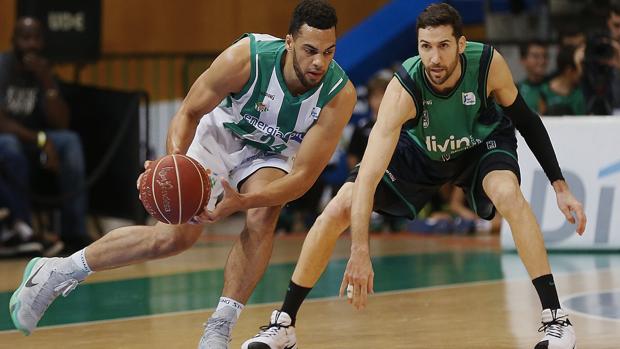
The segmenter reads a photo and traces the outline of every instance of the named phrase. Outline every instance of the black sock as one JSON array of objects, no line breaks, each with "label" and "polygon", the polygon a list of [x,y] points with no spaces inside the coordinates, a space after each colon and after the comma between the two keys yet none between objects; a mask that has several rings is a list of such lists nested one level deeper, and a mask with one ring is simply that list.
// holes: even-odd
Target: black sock
[{"label": "black sock", "polygon": [[552,310],[561,308],[560,307],[559,299],[552,274],[547,274],[532,280],[540,299],[543,309],[550,309]]},{"label": "black sock", "polygon": [[292,321],[292,326],[295,326],[296,316],[298,311],[301,305],[312,288],[308,288],[300,286],[296,284],[291,280],[282,306],[281,311],[285,312],[291,317]]}]

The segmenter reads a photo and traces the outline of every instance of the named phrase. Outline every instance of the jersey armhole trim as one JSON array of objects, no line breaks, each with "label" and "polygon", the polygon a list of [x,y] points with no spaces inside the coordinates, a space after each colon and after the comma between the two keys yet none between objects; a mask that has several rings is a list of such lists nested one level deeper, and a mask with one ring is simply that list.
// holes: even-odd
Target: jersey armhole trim
[{"label": "jersey armhole trim", "polygon": [[256,42],[255,36],[250,33],[246,33],[234,42],[236,42],[246,37],[250,37],[250,57],[251,69],[250,76],[248,80],[244,85],[241,91],[231,94],[231,98],[237,99],[246,94],[253,83],[256,77],[257,64],[258,59],[257,55]]},{"label": "jersey armhole trim", "polygon": [[483,108],[486,108],[488,105],[487,84],[490,67],[494,52],[494,50],[492,46],[485,44],[480,58],[479,70],[478,83],[478,94],[482,97],[483,101]]},{"label": "jersey armhole trim", "polygon": [[405,67],[400,66],[398,70],[393,74],[398,80],[403,88],[409,93],[413,100],[416,108],[416,112],[413,118],[417,120],[419,115],[422,110],[421,105],[422,98],[420,92],[415,85],[415,83],[408,73],[404,68]]}]

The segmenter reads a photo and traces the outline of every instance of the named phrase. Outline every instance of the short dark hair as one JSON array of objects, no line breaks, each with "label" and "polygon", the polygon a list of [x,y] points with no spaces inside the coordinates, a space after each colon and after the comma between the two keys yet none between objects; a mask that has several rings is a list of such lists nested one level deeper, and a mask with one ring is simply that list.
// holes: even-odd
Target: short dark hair
[{"label": "short dark hair", "polygon": [[448,4],[444,3],[436,3],[428,6],[418,15],[416,26],[416,34],[421,29],[429,27],[435,27],[445,25],[450,25],[453,29],[453,34],[457,40],[462,36],[463,26],[461,17],[457,10]]},{"label": "short dark hair", "polygon": [[303,0],[295,7],[289,27],[289,34],[296,35],[302,26],[306,24],[311,27],[322,30],[336,27],[337,23],[337,16],[334,7],[325,0]]},{"label": "short dark hair", "polygon": [[368,96],[370,96],[375,93],[379,93],[383,94],[387,88],[392,78],[391,71],[386,69],[378,72],[369,80],[367,84]]},{"label": "short dark hair", "polygon": [[544,48],[548,47],[547,43],[539,39],[532,39],[520,44],[519,47],[520,59],[525,59],[529,53],[530,48],[533,46],[539,46]]},{"label": "short dark hair", "polygon": [[614,1],[610,3],[609,8],[608,18],[610,18],[612,14],[619,15],[620,15],[620,3],[616,2],[618,1]]},{"label": "short dark hair", "polygon": [[556,59],[556,64],[557,72],[561,74],[565,69],[569,68],[576,69],[577,67],[575,61],[575,52],[576,48],[572,46],[563,46],[559,48],[558,53]]}]

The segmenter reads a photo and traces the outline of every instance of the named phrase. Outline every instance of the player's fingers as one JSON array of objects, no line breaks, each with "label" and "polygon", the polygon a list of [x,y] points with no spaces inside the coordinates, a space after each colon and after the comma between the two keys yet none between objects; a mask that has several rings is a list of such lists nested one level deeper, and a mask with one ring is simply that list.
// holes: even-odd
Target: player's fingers
[{"label": "player's fingers", "polygon": [[358,281],[354,281],[353,292],[353,304],[356,309],[360,310],[362,306],[362,290],[365,286],[363,287],[361,283]]},{"label": "player's fingers", "polygon": [[347,286],[349,283],[347,280],[347,276],[346,274],[342,277],[342,281],[340,284],[340,290],[338,290],[338,297],[342,297],[344,294],[344,290],[346,290]]},{"label": "player's fingers", "polygon": [[223,179],[222,178],[221,183],[223,188],[226,193],[232,192],[236,192],[227,180]]},{"label": "player's fingers", "polygon": [[144,168],[147,169],[150,165],[152,162],[151,160],[146,160],[144,163]]},{"label": "player's fingers", "polygon": [[349,284],[347,274],[346,276],[346,272],[342,280],[339,291],[339,297],[343,297],[344,294],[348,285]]},{"label": "player's fingers", "polygon": [[368,294],[367,290],[368,288],[368,284],[366,279],[366,282],[361,284],[360,291],[360,296],[359,309],[364,309],[367,303]]},{"label": "player's fingers", "polygon": [[582,206],[580,204],[575,210],[577,217],[578,222],[577,233],[581,235],[584,233],[587,221],[587,219]]},{"label": "player's fingers", "polygon": [[568,221],[572,224],[576,223],[575,222],[574,218],[571,213],[570,209],[567,207],[563,207],[562,206],[561,211],[564,215],[567,221]]},{"label": "player's fingers", "polygon": [[368,287],[367,287],[369,295],[370,294],[374,294],[374,273],[371,273],[371,274],[368,281]]}]

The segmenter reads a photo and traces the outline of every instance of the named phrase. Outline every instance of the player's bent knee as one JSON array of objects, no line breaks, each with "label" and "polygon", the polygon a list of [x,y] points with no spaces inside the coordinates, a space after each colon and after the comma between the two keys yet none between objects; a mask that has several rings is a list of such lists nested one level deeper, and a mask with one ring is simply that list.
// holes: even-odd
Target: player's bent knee
[{"label": "player's bent knee", "polygon": [[525,202],[522,194],[519,187],[511,183],[506,183],[506,184],[493,187],[492,189],[487,192],[487,194],[496,207],[502,212],[510,211],[511,209],[521,207]]},{"label": "player's bent knee", "polygon": [[196,241],[200,235],[202,230],[202,226],[180,225],[167,225],[162,223],[158,223],[152,236],[152,246],[151,251],[154,257],[162,257],[177,254],[190,248]]},{"label": "player's bent knee", "polygon": [[275,228],[281,209],[281,207],[268,207],[264,208],[259,208],[248,210],[246,218],[247,228],[254,233],[263,234],[272,234]]},{"label": "player's bent knee", "polygon": [[338,192],[336,196],[332,202],[326,208],[327,213],[334,216],[334,218],[343,219],[347,219],[350,215],[351,203],[353,188],[353,183],[345,183]]}]

